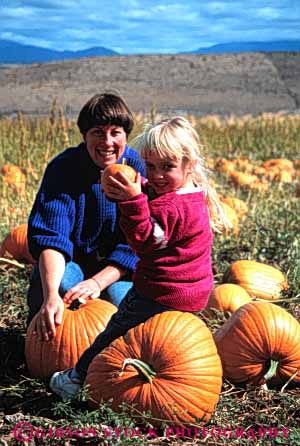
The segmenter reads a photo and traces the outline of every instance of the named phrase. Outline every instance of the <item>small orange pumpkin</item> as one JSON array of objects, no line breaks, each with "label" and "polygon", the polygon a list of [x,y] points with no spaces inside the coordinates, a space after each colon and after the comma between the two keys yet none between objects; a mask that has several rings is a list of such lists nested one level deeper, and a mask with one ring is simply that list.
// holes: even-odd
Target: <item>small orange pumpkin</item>
[{"label": "small orange pumpkin", "polygon": [[209,316],[207,317],[213,316],[213,313],[209,311],[212,307],[223,312],[228,312],[233,313],[239,308],[243,305],[251,301],[251,298],[245,289],[238,285],[225,283],[215,287],[210,296],[205,312]]},{"label": "small orange pumpkin", "polygon": [[130,166],[126,164],[114,164],[107,166],[104,170],[101,177],[101,184],[104,191],[105,193],[105,189],[106,189],[109,176],[110,176],[114,177],[117,173],[121,172],[128,177],[130,181],[135,181],[137,172]]},{"label": "small orange pumpkin", "polygon": [[238,169],[242,169],[241,170],[246,172],[250,172],[253,170],[253,166],[250,161],[249,158],[245,157],[240,157],[242,158],[237,158],[234,162]]},{"label": "small orange pumpkin", "polygon": [[242,172],[238,171],[234,171],[230,172],[230,178],[234,185],[242,187],[246,186],[250,187],[259,180],[257,176],[252,174]]},{"label": "small orange pumpkin", "polygon": [[[238,235],[239,231],[239,220],[238,216],[236,212],[232,207],[227,204],[223,202],[222,201],[222,206],[225,214],[231,225],[231,229],[235,235]],[[231,231],[227,230],[227,234],[228,233]]]},{"label": "small orange pumpkin", "polygon": [[234,186],[247,189],[261,191],[259,192],[264,192],[268,190],[268,183],[266,182],[260,181],[258,177],[255,175],[247,173],[236,171],[232,171],[229,175],[231,180],[234,185]]},{"label": "small orange pumpkin", "polygon": [[10,187],[14,189],[19,192],[23,192],[25,191],[26,181],[26,177],[22,170],[17,166],[12,164],[4,164],[2,167],[1,172],[4,183],[5,183]]},{"label": "small orange pumpkin", "polygon": [[6,236],[3,240],[0,246],[0,257],[5,257],[12,256],[15,260],[20,261],[24,261],[31,264],[37,263],[36,262],[31,255],[29,251],[28,243],[27,238],[27,231],[28,227],[27,224],[22,224],[12,229]]},{"label": "small orange pumpkin", "polygon": [[233,262],[225,272],[223,278],[223,283],[234,283],[244,288],[248,293],[252,297],[268,300],[275,300],[281,298],[281,291],[287,290],[288,288],[287,280],[282,272],[274,267],[266,264],[250,260],[240,260]]},{"label": "small orange pumpkin", "polygon": [[130,406],[135,406],[138,412],[151,412],[151,422],[155,425],[161,425],[161,420],[166,420],[176,425],[184,423],[207,423],[211,417],[219,398],[222,382],[222,371],[220,361],[212,335],[206,324],[193,314],[176,311],[168,311],[154,316],[143,323],[131,329],[123,336],[114,341],[98,355],[93,360],[89,367],[86,382],[89,387],[89,404],[93,407],[98,407],[101,401],[111,400],[112,408],[116,411],[120,411],[120,404],[125,402]]},{"label": "small orange pumpkin", "polygon": [[224,203],[228,205],[235,210],[239,218],[240,217],[244,217],[248,212],[248,207],[245,201],[242,200],[234,197],[225,197],[221,199],[222,203]]},{"label": "small orange pumpkin", "polygon": [[98,334],[103,331],[111,317],[117,310],[115,306],[109,302],[99,299],[93,299],[86,302],[73,311],[65,306],[62,322],[56,329],[56,334],[54,338],[49,341],[40,341],[33,332],[35,316],[28,327],[25,344],[25,354],[29,372],[32,377],[40,378],[44,379],[49,377],[56,371],[63,370],[74,366],[83,352],[91,345]]},{"label": "small orange pumpkin", "polygon": [[234,383],[242,383],[261,384],[270,378],[275,385],[284,384],[294,375],[293,382],[300,383],[300,324],[292,315],[282,308],[269,302],[250,302],[241,307],[216,331],[214,336],[223,367],[224,377]]},{"label": "small orange pumpkin", "polygon": [[294,168],[294,166],[293,161],[289,160],[285,158],[278,158],[276,159],[270,159],[265,161],[262,165],[264,168],[269,169],[278,168],[286,170],[291,170],[291,172]]}]

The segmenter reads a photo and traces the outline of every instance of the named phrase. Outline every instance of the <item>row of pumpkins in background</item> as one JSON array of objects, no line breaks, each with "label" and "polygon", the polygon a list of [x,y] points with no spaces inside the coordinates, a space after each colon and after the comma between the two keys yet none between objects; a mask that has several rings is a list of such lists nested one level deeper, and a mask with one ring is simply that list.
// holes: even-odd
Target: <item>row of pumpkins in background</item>
[{"label": "row of pumpkins in background", "polygon": [[[97,407],[101,400],[112,400],[112,408],[118,412],[120,403],[125,402],[136,407],[139,412],[150,412],[153,425],[160,425],[162,419],[178,425],[194,423],[196,419],[202,425],[209,421],[219,399],[223,377],[234,383],[261,384],[268,380],[275,385],[284,385],[290,380],[300,384],[300,324],[292,315],[282,308],[267,301],[278,299],[282,290],[286,290],[288,286],[285,277],[278,269],[255,261],[240,260],[231,264],[223,278],[223,283],[214,289],[204,314],[209,317],[213,315],[213,308],[233,313],[229,319],[213,334],[203,321],[193,314],[176,311],[159,314],[130,330],[95,357],[89,368],[86,383],[89,387],[89,400],[91,407]],[[39,341],[30,324],[26,338],[25,352],[29,372],[34,377],[46,379],[55,371],[72,367],[86,348],[92,343],[97,334],[103,330],[112,315],[117,309],[111,304],[99,298],[80,305],[75,311],[65,307],[62,324],[58,327],[56,337],[49,342]],[[1,254],[8,248],[7,241],[11,242],[17,230],[10,233],[2,243]],[[28,250],[26,237],[27,227],[23,224],[23,255]],[[264,299],[256,302],[251,298]]]},{"label": "row of pumpkins in background", "polygon": [[300,160],[294,160],[294,161],[284,158],[270,159],[259,164],[254,164],[246,157],[237,158],[233,160],[229,160],[225,158],[219,157],[217,158],[209,158],[209,167],[214,171],[225,173],[228,177],[230,182],[236,187],[261,191],[262,192],[266,192],[269,188],[269,182],[286,183],[293,183],[300,180]]},{"label": "row of pumpkins in background", "polygon": [[[221,157],[215,158],[208,158],[208,166],[212,171],[216,171],[226,173],[235,187],[248,188],[258,190],[263,192],[268,190],[268,181],[274,181],[280,183],[291,183],[298,179],[299,181],[299,176],[300,160],[293,161],[285,158],[270,159],[259,164],[253,164],[250,159],[246,157],[242,157],[231,160]],[[26,181],[26,172],[15,164],[4,164],[1,169],[1,175],[3,182],[12,188],[20,192],[25,189]],[[28,173],[34,174],[33,168]]]}]

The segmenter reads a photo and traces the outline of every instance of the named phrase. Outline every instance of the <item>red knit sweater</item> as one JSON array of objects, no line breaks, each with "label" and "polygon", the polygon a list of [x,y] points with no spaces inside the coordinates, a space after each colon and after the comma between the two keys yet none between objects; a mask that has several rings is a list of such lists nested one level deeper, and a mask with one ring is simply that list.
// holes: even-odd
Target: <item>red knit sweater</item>
[{"label": "red knit sweater", "polygon": [[202,309],[206,306],[208,298],[213,286],[213,278],[211,260],[212,232],[210,228],[208,212],[203,191],[198,188],[191,188],[168,193],[149,201],[146,195],[142,193],[133,199],[119,203],[121,215],[120,225],[126,236],[128,243],[140,258],[137,264],[133,279],[134,284],[138,292],[143,296],[181,311],[197,311]]}]

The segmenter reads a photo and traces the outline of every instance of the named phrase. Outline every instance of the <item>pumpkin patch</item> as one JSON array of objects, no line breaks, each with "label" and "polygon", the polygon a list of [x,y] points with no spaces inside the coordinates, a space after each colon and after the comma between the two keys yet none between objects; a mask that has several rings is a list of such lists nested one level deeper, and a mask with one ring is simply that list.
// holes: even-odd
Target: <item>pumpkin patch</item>
[{"label": "pumpkin patch", "polygon": [[[86,339],[89,343],[117,309],[104,310],[102,306],[94,312],[88,302],[86,310],[66,310],[63,326],[55,342],[41,343],[28,331],[26,343],[26,363],[24,357],[27,311],[26,294],[33,261],[28,255],[26,222],[46,164],[65,146],[66,136],[74,146],[81,141],[75,122],[68,120],[64,123],[53,110],[50,117],[24,117],[23,121],[10,117],[0,119],[1,154],[0,197],[0,228],[1,232],[0,265],[0,374],[1,412],[6,421],[0,425],[0,437],[10,443],[15,418],[35,421],[37,431],[45,427],[45,416],[54,429],[71,429],[73,425],[96,429],[106,425],[112,437],[98,440],[127,446],[131,444],[131,427],[137,429],[153,419],[153,429],[160,438],[146,438],[145,434],[132,441],[138,444],[190,445],[189,428],[200,431],[195,444],[239,446],[243,444],[298,444],[300,383],[299,374],[299,283],[300,172],[299,149],[300,115],[286,113],[236,117],[190,116],[203,143],[204,162],[211,175],[210,181],[221,201],[235,211],[236,229],[214,234],[213,255],[214,288],[206,309],[195,315],[173,316],[172,321],[151,322],[133,330],[113,343],[95,359],[89,378],[92,392],[88,411],[85,401],[63,404],[47,388],[48,377],[54,372],[73,365]],[[140,131],[149,117],[139,114],[132,138]],[[173,431],[173,437],[164,436],[162,429],[167,420]],[[119,426],[129,429],[126,437],[117,430]],[[80,330],[73,330],[75,317],[79,318]],[[177,438],[176,431],[183,433],[183,426],[188,437]],[[269,430],[277,427],[279,433],[270,437]],[[95,313],[104,323],[94,322]],[[95,444],[94,438],[88,438],[89,444]],[[151,413],[147,418],[142,408]],[[286,428],[286,437],[280,426]],[[129,412],[125,417],[124,406]]]}]

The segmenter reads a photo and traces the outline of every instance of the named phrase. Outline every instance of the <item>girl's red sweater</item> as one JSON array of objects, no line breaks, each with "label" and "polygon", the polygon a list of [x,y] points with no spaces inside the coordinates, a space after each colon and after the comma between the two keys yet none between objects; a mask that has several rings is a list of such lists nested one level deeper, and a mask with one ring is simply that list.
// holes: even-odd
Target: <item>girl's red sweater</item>
[{"label": "girl's red sweater", "polygon": [[130,200],[118,203],[121,214],[120,225],[127,238],[128,243],[140,258],[137,264],[133,279],[134,284],[138,292],[146,298],[153,300],[181,311],[198,311],[206,307],[208,298],[213,286],[213,278],[211,256],[212,241],[213,237],[210,226],[208,212],[203,191],[198,188],[188,188],[168,193],[149,201],[147,195],[142,193]]}]

